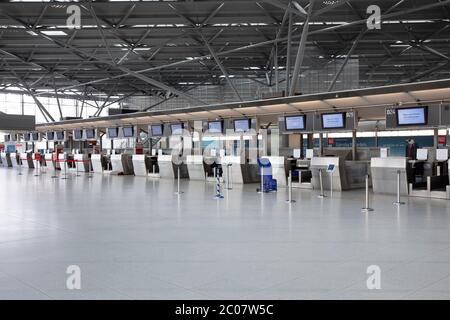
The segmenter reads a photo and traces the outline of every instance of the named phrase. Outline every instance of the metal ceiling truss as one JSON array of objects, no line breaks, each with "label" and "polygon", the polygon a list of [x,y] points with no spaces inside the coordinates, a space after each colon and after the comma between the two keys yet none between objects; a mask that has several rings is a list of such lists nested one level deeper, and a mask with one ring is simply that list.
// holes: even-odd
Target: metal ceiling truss
[{"label": "metal ceiling truss", "polygon": [[[89,103],[85,100],[103,101],[96,106],[98,114],[114,100],[122,101],[135,94],[177,96],[188,99],[192,105],[204,105],[204,101],[186,93],[194,85],[207,85],[228,84],[239,102],[243,99],[234,79],[249,79],[259,84],[263,83],[279,91],[281,82],[287,95],[292,95],[299,91],[299,77],[305,69],[320,69],[332,62],[341,61],[329,84],[329,91],[333,90],[350,59],[359,59],[360,79],[366,85],[379,85],[389,81],[404,82],[426,79],[448,78],[450,74],[449,52],[450,32],[450,0],[380,0],[382,30],[366,30],[366,9],[374,1],[366,0],[347,0],[326,2],[317,0],[223,0],[219,1],[165,2],[81,2],[82,18],[81,29],[70,30],[64,25],[67,18],[65,3],[0,3],[0,19],[2,43],[0,51],[3,60],[8,60],[8,66],[0,69],[2,91],[7,92],[14,86],[21,87],[35,99],[39,96],[65,97],[71,91],[82,103],[82,108]],[[280,66],[285,69],[282,80],[279,73]],[[317,52],[321,56],[310,57],[311,52]],[[93,94],[102,94],[101,99]]]}]

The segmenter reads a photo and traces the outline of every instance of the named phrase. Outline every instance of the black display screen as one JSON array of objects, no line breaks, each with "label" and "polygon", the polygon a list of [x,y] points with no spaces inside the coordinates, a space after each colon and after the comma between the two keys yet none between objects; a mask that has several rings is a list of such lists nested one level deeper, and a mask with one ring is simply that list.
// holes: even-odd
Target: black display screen
[{"label": "black display screen", "polygon": [[123,136],[127,138],[134,137],[134,128],[132,127],[123,127],[122,130]]},{"label": "black display screen", "polygon": [[56,134],[56,140],[59,141],[63,141],[64,139],[64,132],[62,131],[57,131]]},{"label": "black display screen", "polygon": [[234,131],[237,132],[246,132],[250,130],[250,119],[240,119],[238,120],[234,120]]},{"label": "black display screen", "polygon": [[420,107],[402,108],[397,108],[396,111],[397,125],[400,126],[427,125],[428,115],[428,108],[424,106],[418,106]]},{"label": "black display screen", "polygon": [[151,125],[151,135],[155,137],[160,136],[164,135],[163,134],[163,125],[161,124],[157,124],[159,125]]},{"label": "black display screen", "polygon": [[184,127],[183,123],[177,123],[175,124],[171,124],[171,133],[175,135],[181,135],[183,131],[183,127]]},{"label": "black display screen", "polygon": [[54,132],[47,132],[46,135],[47,140],[54,140]]},{"label": "black display screen", "polygon": [[327,114],[322,114],[322,128],[325,129],[341,129],[345,128],[345,113],[329,113]]},{"label": "black display screen", "polygon": [[212,121],[208,122],[208,129],[209,133],[223,133],[223,121],[221,120],[217,120],[219,121]]},{"label": "black display screen", "polygon": [[95,137],[95,129],[85,129],[86,138],[89,139],[94,139]]},{"label": "black display screen", "polygon": [[33,141],[38,141],[39,139],[39,133],[35,132],[33,134],[32,132],[32,137]]},{"label": "black display screen", "polygon": [[118,128],[108,128],[108,137],[111,138],[117,138],[118,136]]},{"label": "black display screen", "polygon": [[305,115],[300,115],[296,116],[289,116],[285,117],[285,126],[286,130],[304,130],[305,128]]},{"label": "black display screen", "polygon": [[81,129],[77,129],[75,130],[74,131],[74,138],[78,140],[82,139],[82,131]]}]

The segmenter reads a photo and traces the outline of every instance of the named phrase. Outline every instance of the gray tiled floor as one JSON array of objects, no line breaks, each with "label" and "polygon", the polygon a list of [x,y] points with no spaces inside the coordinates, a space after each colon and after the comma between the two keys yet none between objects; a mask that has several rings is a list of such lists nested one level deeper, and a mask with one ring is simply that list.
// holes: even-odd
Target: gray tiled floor
[{"label": "gray tiled floor", "polygon": [[[222,299],[450,299],[450,201],[409,198],[406,205],[398,209],[392,205],[393,196],[373,196],[374,212],[367,215],[360,212],[364,196],[362,191],[335,193],[334,198],[318,199],[316,192],[293,190],[297,202],[291,206],[285,204],[286,190],[262,196],[255,192],[256,185],[236,186],[221,200],[213,200],[213,185],[197,182],[182,181],[184,193],[180,198],[174,195],[175,184],[168,180],[157,181],[141,178],[95,175],[92,180],[84,176],[68,180],[50,179],[50,174],[35,178],[30,170],[20,177],[15,170],[0,167],[0,299]],[[73,264],[81,267],[82,290],[66,290],[66,267]],[[366,268],[373,263],[381,268],[381,290],[368,290]]]}]

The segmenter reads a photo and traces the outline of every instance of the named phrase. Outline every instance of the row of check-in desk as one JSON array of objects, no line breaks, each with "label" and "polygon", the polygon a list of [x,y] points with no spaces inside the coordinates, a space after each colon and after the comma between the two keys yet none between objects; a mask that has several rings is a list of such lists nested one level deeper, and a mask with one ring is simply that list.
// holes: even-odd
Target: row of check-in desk
[{"label": "row of check-in desk", "polygon": [[393,194],[397,194],[398,183],[401,195],[408,195],[414,197],[423,197],[443,199],[450,199],[450,173],[448,164],[448,160],[437,161],[411,160],[405,157],[390,157],[386,158],[371,158],[373,191],[376,193]]},{"label": "row of check-in desk", "polygon": [[[279,187],[286,187],[288,182],[288,176],[292,176],[292,187],[297,188],[320,190],[322,181],[322,189],[340,191],[361,188],[365,188],[365,177],[369,175],[369,183],[372,187],[374,193],[397,195],[398,181],[401,195],[447,199],[450,199],[450,179],[448,161],[436,161],[410,160],[405,157],[373,157],[369,160],[357,161],[348,160],[342,156],[328,156],[324,157],[314,157],[308,160],[282,157],[267,157],[272,165],[272,175]],[[215,181],[216,172],[225,181],[238,184],[251,183],[256,183],[260,181],[259,169],[257,164],[249,163],[241,163],[241,157],[235,156],[211,157],[205,157],[198,155],[187,156],[182,163],[178,165],[173,155],[149,155],[113,154],[109,155],[95,154],[72,154],[64,153],[58,154],[57,158],[51,153],[38,156],[30,151],[25,153],[0,153],[0,165],[11,167],[21,166],[32,169],[43,166],[57,170],[69,169],[84,172],[104,173],[143,176],[151,176],[157,178],[177,179],[179,174],[181,179]]]}]

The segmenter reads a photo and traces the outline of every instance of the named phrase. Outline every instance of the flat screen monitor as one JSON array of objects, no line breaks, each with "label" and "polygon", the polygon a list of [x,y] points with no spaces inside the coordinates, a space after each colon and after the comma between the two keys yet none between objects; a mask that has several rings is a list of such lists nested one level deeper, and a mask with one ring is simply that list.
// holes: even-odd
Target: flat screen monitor
[{"label": "flat screen monitor", "polygon": [[428,108],[424,106],[422,107],[401,108],[397,108],[396,111],[397,125],[400,126],[427,125],[427,114]]},{"label": "flat screen monitor", "polygon": [[223,122],[222,120],[219,120],[215,121],[209,121],[208,124],[208,129],[209,133],[223,133]]},{"label": "flat screen monitor", "polygon": [[304,130],[305,128],[305,115],[300,115],[296,116],[289,116],[285,117],[285,126],[286,130]]},{"label": "flat screen monitor", "polygon": [[38,141],[39,139],[39,133],[38,132],[34,132],[33,134],[32,132],[32,140],[34,141]]},{"label": "flat screen monitor", "polygon": [[56,140],[59,141],[63,141],[64,139],[64,131],[57,131],[56,134]]},{"label": "flat screen monitor", "polygon": [[122,129],[123,137],[128,138],[134,137],[134,128],[132,127],[123,127]]},{"label": "flat screen monitor", "polygon": [[345,128],[345,113],[329,113],[327,114],[322,114],[322,128],[325,129],[340,129]]},{"label": "flat screen monitor", "polygon": [[76,129],[75,131],[74,129],[73,136],[74,134],[74,139],[79,140],[83,139],[82,138],[82,130],[80,129]]},{"label": "flat screen monitor", "polygon": [[11,136],[9,135],[5,135],[4,137],[4,141],[7,142],[11,141]]},{"label": "flat screen monitor", "polygon": [[17,141],[17,134],[11,134],[10,137],[10,141],[14,142]]},{"label": "flat screen monitor", "polygon": [[177,124],[172,124],[170,125],[171,129],[171,133],[174,135],[181,135],[183,131],[184,126],[183,123],[175,123]]},{"label": "flat screen monitor", "polygon": [[85,129],[85,134],[87,139],[95,139],[95,129]]},{"label": "flat screen monitor", "polygon": [[110,139],[113,138],[117,138],[118,136],[118,128],[108,128],[107,133],[108,131],[108,136]]},{"label": "flat screen monitor", "polygon": [[50,141],[54,140],[54,132],[47,132],[46,134],[46,138],[49,142]]},{"label": "flat screen monitor", "polygon": [[24,136],[24,141],[30,141],[30,133],[24,133],[23,138]]},{"label": "flat screen monitor", "polygon": [[163,126],[162,124],[159,124],[155,125],[151,125],[151,135],[154,137],[162,136],[163,134]]},{"label": "flat screen monitor", "polygon": [[239,120],[234,120],[234,131],[237,132],[246,132],[250,130],[250,119],[237,119]]}]

